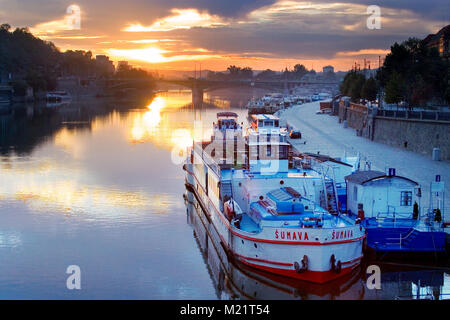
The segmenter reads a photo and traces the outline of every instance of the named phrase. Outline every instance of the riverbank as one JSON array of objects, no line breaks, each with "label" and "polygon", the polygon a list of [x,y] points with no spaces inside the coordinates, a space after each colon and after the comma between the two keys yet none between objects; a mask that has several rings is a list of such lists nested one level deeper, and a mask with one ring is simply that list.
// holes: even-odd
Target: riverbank
[{"label": "riverbank", "polygon": [[[371,162],[371,169],[386,172],[388,168],[395,168],[398,175],[407,177],[422,185],[422,197],[421,206],[425,208],[429,207],[430,187],[430,182],[434,181],[436,175],[441,175],[441,180],[446,182],[445,193],[450,196],[450,161],[433,161],[429,157],[409,151],[379,143],[357,136],[355,130],[351,128],[346,128],[338,122],[338,118],[323,114],[315,114],[319,109],[320,102],[314,102],[290,108],[281,112],[280,117],[283,122],[289,119],[289,123],[302,132],[302,139],[289,141],[301,152],[321,153],[335,157],[343,157],[344,153],[348,155],[355,155],[359,152],[362,160]],[[445,220],[450,220],[450,207],[445,212]],[[446,200],[444,206],[449,207]]]}]

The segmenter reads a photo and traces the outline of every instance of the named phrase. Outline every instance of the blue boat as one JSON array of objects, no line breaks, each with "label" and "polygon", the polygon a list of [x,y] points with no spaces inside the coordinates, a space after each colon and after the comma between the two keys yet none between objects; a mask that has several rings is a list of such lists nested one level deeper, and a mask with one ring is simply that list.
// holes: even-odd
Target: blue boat
[{"label": "blue boat", "polygon": [[432,212],[420,217],[419,212],[419,206],[421,195],[421,189],[418,183],[410,179],[395,175],[395,170],[391,170],[388,175],[379,171],[358,171],[346,177],[347,189],[347,200],[348,214],[356,219],[361,221],[361,225],[366,229],[367,236],[365,245],[367,249],[384,252],[406,253],[419,252],[445,252],[445,234],[443,223],[435,221]]}]

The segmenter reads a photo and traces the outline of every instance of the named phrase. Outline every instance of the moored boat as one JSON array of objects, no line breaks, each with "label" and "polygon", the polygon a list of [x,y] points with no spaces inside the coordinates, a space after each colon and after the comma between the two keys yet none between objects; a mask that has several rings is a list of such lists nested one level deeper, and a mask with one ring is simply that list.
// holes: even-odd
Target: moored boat
[{"label": "moored boat", "polygon": [[353,220],[337,212],[331,213],[325,209],[327,200],[327,191],[323,174],[310,168],[290,165],[291,146],[287,141],[287,130],[280,127],[279,119],[272,115],[252,115],[253,122],[246,131],[238,124],[236,113],[218,113],[218,123],[214,125],[214,134],[210,142],[195,142],[185,166],[187,186],[193,191],[220,237],[222,244],[233,258],[251,267],[284,276],[320,283],[324,283],[343,276],[359,265],[362,255],[362,245],[365,234],[364,228]]},{"label": "moored boat", "polygon": [[408,178],[396,175],[394,169],[390,169],[389,175],[375,170],[358,171],[346,177],[347,193],[347,204],[349,214],[360,220],[362,225],[366,228],[368,249],[379,252],[402,254],[421,253],[445,253],[445,233],[444,224],[436,218],[433,212],[426,212],[420,216],[421,188],[418,183]]},{"label": "moored boat", "polygon": [[55,91],[49,92],[46,94],[46,98],[48,102],[60,102],[67,101],[71,100],[71,95],[67,92],[63,90],[59,91]]}]

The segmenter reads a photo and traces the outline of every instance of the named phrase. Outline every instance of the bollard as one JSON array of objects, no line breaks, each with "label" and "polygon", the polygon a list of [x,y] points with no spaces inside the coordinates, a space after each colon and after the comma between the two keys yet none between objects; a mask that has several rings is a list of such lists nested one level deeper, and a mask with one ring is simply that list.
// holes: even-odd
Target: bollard
[{"label": "bollard", "polygon": [[432,160],[435,161],[440,161],[440,148],[433,148],[432,155]]}]

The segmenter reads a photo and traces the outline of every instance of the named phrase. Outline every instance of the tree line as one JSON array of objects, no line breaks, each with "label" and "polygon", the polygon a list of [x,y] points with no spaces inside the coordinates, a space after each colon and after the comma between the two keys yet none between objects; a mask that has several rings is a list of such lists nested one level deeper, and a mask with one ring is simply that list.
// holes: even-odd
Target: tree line
[{"label": "tree line", "polygon": [[75,50],[70,50],[62,52],[51,42],[40,39],[31,34],[27,28],[17,28],[12,30],[10,25],[3,23],[0,27],[0,76],[8,78],[11,73],[13,76],[12,84],[16,95],[24,95],[27,87],[29,86],[33,88],[34,92],[43,91],[50,91],[55,89],[57,85],[57,78],[62,77],[73,76],[83,78],[95,77],[96,78],[108,78],[114,76],[122,78],[130,78],[143,77],[151,79],[151,75],[145,71],[128,66],[124,67],[113,75],[106,65],[98,63],[93,56],[91,51]]},{"label": "tree line", "polygon": [[283,80],[287,78],[289,80],[300,80],[304,76],[308,74],[314,75],[316,74],[314,70],[308,70],[304,65],[300,64],[296,64],[293,69],[289,70],[287,67],[284,71],[279,72],[269,69],[264,70],[256,74],[251,67],[239,67],[234,65],[230,65],[227,69],[227,72],[217,72],[209,71],[207,74],[207,79],[214,80],[279,80]]},{"label": "tree line", "polygon": [[436,105],[450,103],[450,65],[449,61],[441,57],[436,48],[429,48],[424,41],[416,38],[411,38],[401,43],[396,43],[392,46],[389,54],[387,55],[382,67],[377,72],[375,78],[366,79],[364,75],[356,71],[349,72],[345,77],[340,87],[341,93],[351,97],[352,101],[357,101],[360,99],[375,100],[378,92],[383,92],[386,103],[397,104],[401,102],[405,102],[410,106],[426,107],[432,104]]}]

